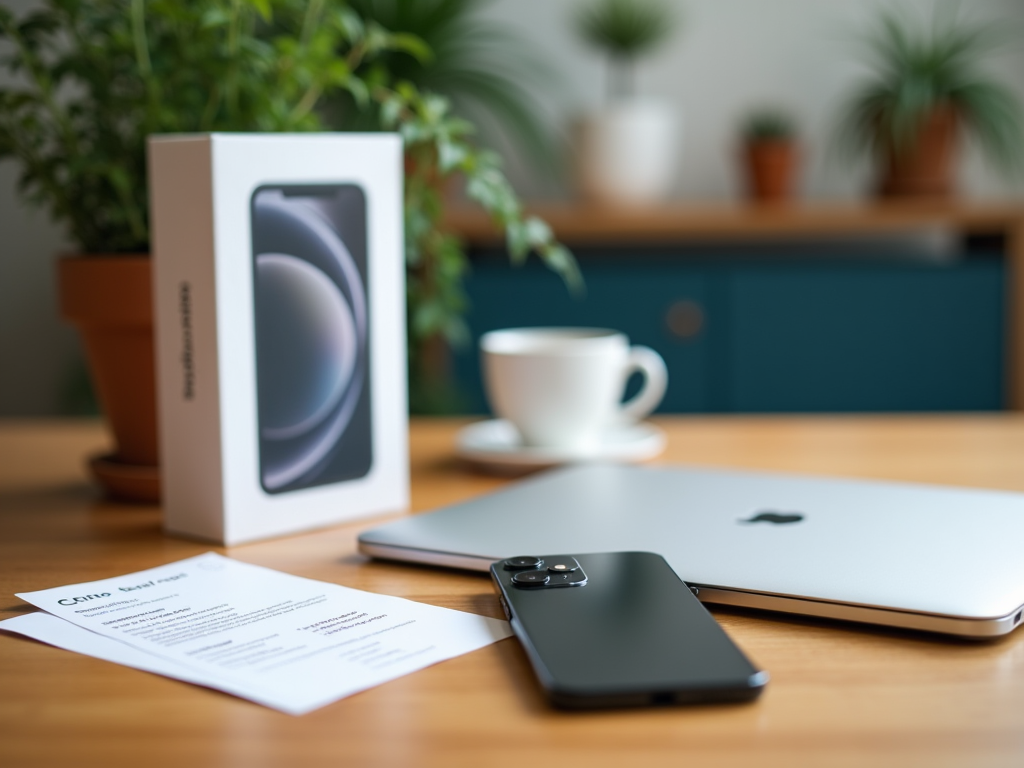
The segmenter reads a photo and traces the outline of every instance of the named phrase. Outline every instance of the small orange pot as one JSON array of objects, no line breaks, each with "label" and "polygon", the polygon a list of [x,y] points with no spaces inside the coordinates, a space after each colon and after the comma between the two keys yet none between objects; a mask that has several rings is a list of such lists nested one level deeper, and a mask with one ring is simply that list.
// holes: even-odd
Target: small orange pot
[{"label": "small orange pot", "polygon": [[786,139],[758,139],[749,141],[745,147],[748,193],[751,199],[761,202],[776,202],[789,200],[793,197],[793,193],[797,162],[797,149],[795,143]]},{"label": "small orange pot", "polygon": [[92,457],[89,468],[111,497],[131,501],[154,502],[159,500],[159,480],[151,261],[147,255],[88,256],[62,258],[58,264],[59,303],[62,316],[77,327],[83,341],[101,406],[115,436],[116,452],[112,455]]}]

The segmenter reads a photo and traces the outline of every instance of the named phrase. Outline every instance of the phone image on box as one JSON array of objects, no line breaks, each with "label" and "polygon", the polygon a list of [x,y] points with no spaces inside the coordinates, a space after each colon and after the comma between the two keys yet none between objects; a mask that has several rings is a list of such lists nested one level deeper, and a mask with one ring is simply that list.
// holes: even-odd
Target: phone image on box
[{"label": "phone image on box", "polygon": [[251,219],[260,483],[267,493],[275,494],[364,477],[373,463],[370,388],[370,371],[366,199],[363,189],[353,184],[267,185],[257,188],[251,198]]},{"label": "phone image on box", "polygon": [[757,697],[769,678],[751,663],[660,555],[640,551],[602,554],[523,556],[495,562],[490,569],[504,611],[551,703],[565,708],[585,708],[747,700]]}]

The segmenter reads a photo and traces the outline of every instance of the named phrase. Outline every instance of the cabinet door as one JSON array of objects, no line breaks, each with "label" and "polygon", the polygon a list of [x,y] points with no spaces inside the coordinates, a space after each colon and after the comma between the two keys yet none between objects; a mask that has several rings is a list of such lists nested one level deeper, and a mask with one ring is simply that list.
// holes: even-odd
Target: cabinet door
[{"label": "cabinet door", "polygon": [[[477,345],[480,334],[497,328],[527,326],[580,326],[610,328],[626,333],[632,343],[650,346],[663,356],[669,371],[668,392],[659,410],[665,412],[701,411],[708,409],[707,354],[707,335],[712,323],[708,306],[708,281],[699,269],[689,269],[664,259],[635,258],[627,254],[594,258],[581,254],[581,264],[586,284],[585,295],[573,297],[559,278],[536,262],[517,269],[498,259],[476,260],[466,285],[471,304],[467,319],[472,335],[471,347],[455,353],[455,373],[473,411],[480,412],[487,410],[481,380]],[[639,382],[633,381],[626,393],[632,394]]]},{"label": "cabinet door", "polygon": [[995,259],[972,259],[945,266],[923,265],[776,264],[738,268],[732,274],[729,296],[729,351],[718,377],[729,393],[729,411],[913,411],[997,409],[1003,406],[1003,286],[1001,262]]}]

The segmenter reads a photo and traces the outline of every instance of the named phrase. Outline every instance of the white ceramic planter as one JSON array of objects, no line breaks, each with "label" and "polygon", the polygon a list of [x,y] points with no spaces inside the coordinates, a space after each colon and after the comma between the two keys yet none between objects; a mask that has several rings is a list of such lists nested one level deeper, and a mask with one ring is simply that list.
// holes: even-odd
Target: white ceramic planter
[{"label": "white ceramic planter", "polygon": [[657,101],[638,100],[613,104],[603,111],[579,120],[575,132],[575,153],[577,176],[581,192],[585,198],[599,203],[636,206],[661,202],[669,196],[676,180],[679,147],[681,142],[680,121],[670,105]]}]

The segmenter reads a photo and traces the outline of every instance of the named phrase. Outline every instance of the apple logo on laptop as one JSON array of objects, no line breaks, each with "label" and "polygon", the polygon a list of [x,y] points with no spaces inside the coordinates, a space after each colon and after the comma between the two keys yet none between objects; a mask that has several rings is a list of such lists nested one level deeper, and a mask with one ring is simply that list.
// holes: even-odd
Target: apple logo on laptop
[{"label": "apple logo on laptop", "polygon": [[764,522],[774,524],[788,524],[800,522],[804,519],[804,514],[792,512],[760,511],[748,519],[740,519],[739,522],[746,524]]}]

